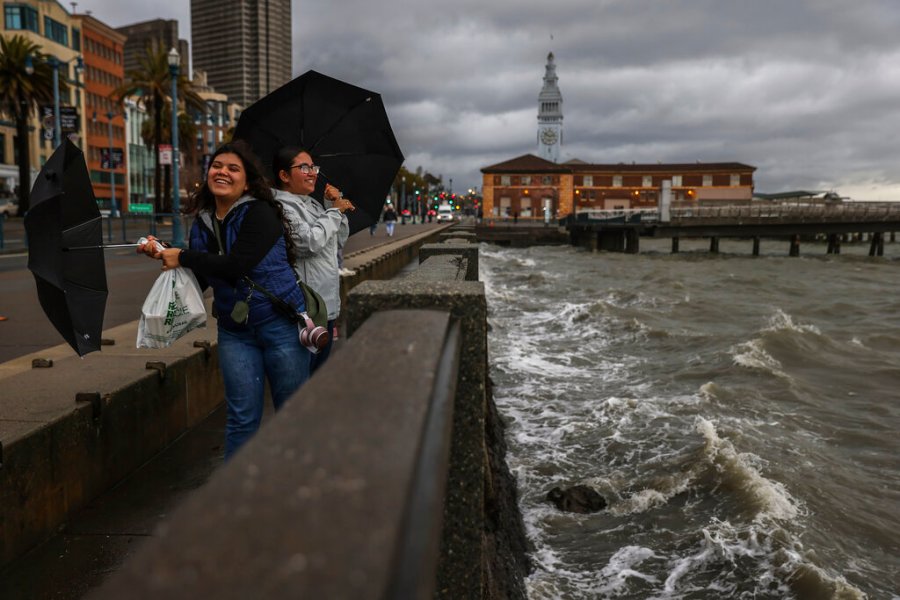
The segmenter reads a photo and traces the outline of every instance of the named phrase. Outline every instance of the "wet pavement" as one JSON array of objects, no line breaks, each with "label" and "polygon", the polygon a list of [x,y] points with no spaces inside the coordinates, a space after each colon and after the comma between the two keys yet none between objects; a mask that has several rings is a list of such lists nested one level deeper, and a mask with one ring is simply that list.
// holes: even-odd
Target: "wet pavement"
[{"label": "wet pavement", "polygon": [[220,407],[199,425],[182,436],[171,445],[116,486],[76,514],[48,541],[6,566],[0,573],[0,597],[4,600],[74,600],[82,598],[114,572],[154,530],[160,521],[191,491],[203,485],[222,460],[225,417],[224,407]]}]

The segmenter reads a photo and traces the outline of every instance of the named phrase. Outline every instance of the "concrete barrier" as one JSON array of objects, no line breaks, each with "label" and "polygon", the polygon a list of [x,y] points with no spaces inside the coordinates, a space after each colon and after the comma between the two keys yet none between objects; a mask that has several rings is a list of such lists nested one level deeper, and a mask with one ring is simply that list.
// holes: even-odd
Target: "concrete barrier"
[{"label": "concrete barrier", "polygon": [[460,329],[446,311],[403,310],[374,314],[341,349],[211,480],[175,511],[160,530],[93,596],[100,599],[199,598],[237,599],[300,598],[430,598],[433,594],[454,393],[460,350]]},{"label": "concrete barrier", "polygon": [[[212,412],[221,403],[223,394],[214,345],[215,329],[195,330],[169,348],[158,350],[135,349],[135,323],[104,331],[104,337],[116,340],[116,344],[80,359],[66,345],[4,363],[0,376],[3,395],[0,423],[0,565],[5,564],[52,535],[67,517],[126,476]],[[52,368],[31,368],[34,359],[44,359]],[[202,342],[202,347],[194,347],[193,342]]]}]

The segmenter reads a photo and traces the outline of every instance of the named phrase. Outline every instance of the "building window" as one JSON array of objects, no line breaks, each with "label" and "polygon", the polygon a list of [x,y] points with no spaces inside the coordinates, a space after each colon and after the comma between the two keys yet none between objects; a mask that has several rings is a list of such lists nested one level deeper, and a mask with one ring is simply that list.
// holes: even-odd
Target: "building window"
[{"label": "building window", "polygon": [[68,46],[68,28],[63,24],[56,21],[48,16],[44,16],[44,36],[64,46]]},{"label": "building window", "polygon": [[9,30],[28,30],[39,33],[38,22],[38,12],[33,8],[28,6],[16,5],[5,5],[5,28]]},{"label": "building window", "polygon": [[730,179],[730,186],[733,187],[738,187],[741,185],[740,180],[740,175],[738,174],[731,174]]},{"label": "building window", "polygon": [[612,179],[612,187],[622,187],[622,176],[620,175],[614,175]]},{"label": "building window", "polygon": [[531,185],[531,177],[529,176],[522,176],[521,179],[521,185],[525,186],[530,185]]},{"label": "building window", "polygon": [[644,175],[643,177],[642,175],[642,187],[648,188],[649,187],[653,187],[653,185],[652,176],[648,175]]},{"label": "building window", "polygon": [[593,180],[593,176],[591,175],[586,175],[584,176],[583,185],[586,187],[591,187],[594,185]]},{"label": "building window", "polygon": [[552,185],[552,177],[548,175],[546,175],[542,177],[542,185]]},{"label": "building window", "polygon": [[682,182],[682,175],[673,175],[672,178],[672,186],[675,187],[682,187],[683,183]]},{"label": "building window", "polygon": [[500,185],[503,186],[509,186],[510,184],[511,179],[509,175],[501,175],[500,178]]},{"label": "building window", "polygon": [[81,37],[80,30],[73,27],[72,30],[72,46],[73,50],[81,52]]}]

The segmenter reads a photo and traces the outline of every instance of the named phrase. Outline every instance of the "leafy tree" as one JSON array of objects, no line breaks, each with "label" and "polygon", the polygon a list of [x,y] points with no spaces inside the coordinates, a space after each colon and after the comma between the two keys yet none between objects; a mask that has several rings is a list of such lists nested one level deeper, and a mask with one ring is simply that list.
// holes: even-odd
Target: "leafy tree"
[{"label": "leafy tree", "polygon": [[[4,37],[0,38],[0,112],[12,117],[15,123],[19,173],[18,196],[18,216],[24,215],[30,207],[30,142],[28,121],[39,105],[53,103],[53,70],[44,54],[40,52],[40,46],[20,35],[16,35],[8,38]],[[69,89],[62,77],[59,81],[61,94]],[[27,59],[30,55],[34,73],[28,73]]]},{"label": "leafy tree", "polygon": [[[162,187],[163,180],[160,176],[161,166],[159,162],[159,147],[165,138],[163,125],[166,112],[164,108],[171,93],[171,78],[165,49],[148,46],[146,54],[140,60],[138,68],[127,73],[125,83],[114,91],[113,95],[122,101],[129,96],[139,96],[139,102],[152,118],[153,128],[153,149],[155,169],[155,207],[157,212],[171,212],[170,185],[165,185],[164,198]],[[176,81],[178,99],[202,111],[205,107],[205,101],[194,91],[186,74],[180,71]]]}]

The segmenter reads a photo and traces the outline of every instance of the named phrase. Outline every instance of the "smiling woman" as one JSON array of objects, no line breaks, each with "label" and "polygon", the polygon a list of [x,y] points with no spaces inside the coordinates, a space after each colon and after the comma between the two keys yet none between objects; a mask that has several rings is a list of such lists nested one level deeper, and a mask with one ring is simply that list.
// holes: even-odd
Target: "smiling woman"
[{"label": "smiling woman", "polygon": [[217,318],[219,359],[224,381],[227,412],[225,457],[229,457],[258,430],[263,411],[265,382],[269,383],[274,406],[277,411],[292,393],[309,377],[311,353],[300,344],[296,315],[306,310],[304,298],[291,265],[295,254],[281,205],[276,202],[253,154],[245,143],[238,141],[221,146],[213,156],[206,181],[191,198],[186,210],[197,216],[190,232],[190,249],[170,248],[158,249],[151,243],[139,249],[163,261],[163,270],[181,267],[191,268],[203,287],[211,286],[214,292],[213,313]]}]

